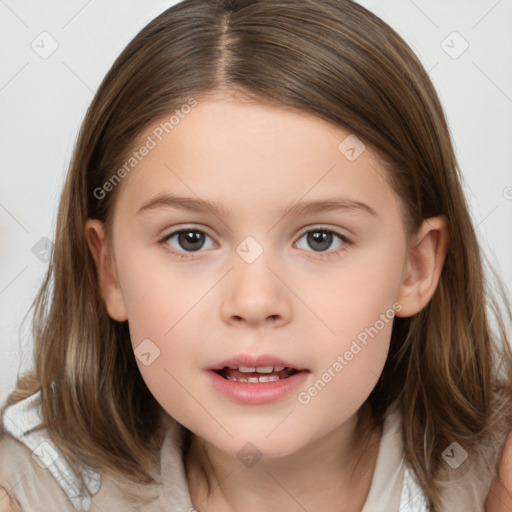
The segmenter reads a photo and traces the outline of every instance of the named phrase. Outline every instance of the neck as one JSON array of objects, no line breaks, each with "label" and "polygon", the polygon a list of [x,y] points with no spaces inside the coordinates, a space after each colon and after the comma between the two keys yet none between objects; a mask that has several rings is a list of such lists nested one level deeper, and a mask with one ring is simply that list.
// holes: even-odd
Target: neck
[{"label": "neck", "polygon": [[292,454],[276,458],[262,458],[253,467],[244,467],[237,458],[224,453],[211,444],[193,435],[185,459],[186,475],[194,508],[199,512],[213,511],[234,512],[267,512],[271,503],[273,509],[301,512],[305,510],[336,510],[346,512],[358,512],[362,509],[370,488],[381,436],[381,426],[373,426],[370,410],[362,409],[359,415],[355,415],[337,428]]}]

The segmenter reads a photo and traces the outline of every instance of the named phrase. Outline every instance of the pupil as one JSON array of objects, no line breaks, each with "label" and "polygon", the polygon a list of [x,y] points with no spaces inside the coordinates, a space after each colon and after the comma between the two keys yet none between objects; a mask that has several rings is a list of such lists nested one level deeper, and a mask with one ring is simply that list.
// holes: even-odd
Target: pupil
[{"label": "pupil", "polygon": [[178,236],[179,240],[179,244],[181,245],[183,249],[194,251],[200,249],[204,243],[204,234],[197,231],[181,231]]},{"label": "pupil", "polygon": [[315,244],[318,244],[316,248],[320,251],[324,251],[329,248],[332,242],[332,233],[325,231],[316,231],[308,233],[308,242],[312,248],[315,248]]}]

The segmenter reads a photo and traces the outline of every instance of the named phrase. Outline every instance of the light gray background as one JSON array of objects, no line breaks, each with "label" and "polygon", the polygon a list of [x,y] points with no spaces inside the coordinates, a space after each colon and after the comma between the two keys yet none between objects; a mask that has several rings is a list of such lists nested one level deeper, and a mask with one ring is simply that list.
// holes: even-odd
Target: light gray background
[{"label": "light gray background", "polygon": [[[0,206],[1,251],[0,256],[0,403],[13,388],[16,377],[32,364],[30,328],[30,317],[21,324],[46,271],[44,237],[53,240],[58,199],[82,118],[101,80],[121,50],[146,23],[175,2],[158,0],[129,2],[118,0],[28,1],[0,0],[0,171],[1,175]],[[361,4],[374,12],[399,32],[420,58],[438,91],[447,115],[457,155],[465,176],[465,186],[477,232],[487,254],[510,288],[512,275],[512,0],[360,0]],[[52,55],[42,58],[31,45],[41,52],[51,50],[52,37],[59,46]],[[470,47],[455,59],[464,47],[464,40]]]}]

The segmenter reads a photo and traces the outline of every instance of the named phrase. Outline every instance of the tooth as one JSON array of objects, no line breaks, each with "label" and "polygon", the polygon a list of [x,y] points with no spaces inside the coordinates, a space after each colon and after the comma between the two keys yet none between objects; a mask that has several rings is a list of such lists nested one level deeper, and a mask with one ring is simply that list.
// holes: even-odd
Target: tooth
[{"label": "tooth", "polygon": [[245,367],[241,366],[237,369],[241,372],[246,373],[255,372],[256,370],[256,368],[254,367]]},{"label": "tooth", "polygon": [[259,377],[259,382],[272,382],[280,380],[280,379],[278,376],[274,375],[267,375]]},{"label": "tooth", "polygon": [[286,367],[282,366],[274,366],[274,371],[278,372],[283,370]]},{"label": "tooth", "polygon": [[266,366],[264,367],[256,367],[256,371],[260,373],[272,373],[273,369],[273,366]]},{"label": "tooth", "polygon": [[227,377],[228,380],[233,381],[245,383],[272,382],[274,382],[282,379],[275,375],[262,375],[264,376],[257,377],[241,378]]}]

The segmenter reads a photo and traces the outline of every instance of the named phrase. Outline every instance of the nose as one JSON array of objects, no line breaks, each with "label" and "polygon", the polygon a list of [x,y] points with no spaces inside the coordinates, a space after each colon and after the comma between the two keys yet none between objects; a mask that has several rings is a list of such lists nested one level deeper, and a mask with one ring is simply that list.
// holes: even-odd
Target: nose
[{"label": "nose", "polygon": [[224,322],[235,325],[244,323],[254,326],[269,324],[275,327],[285,326],[290,320],[292,313],[292,306],[290,301],[292,292],[286,285],[286,278],[277,271],[269,267],[264,252],[257,260],[251,263],[247,263],[235,255],[238,261],[235,260],[234,268],[228,277],[225,284],[221,306],[221,314]]}]

